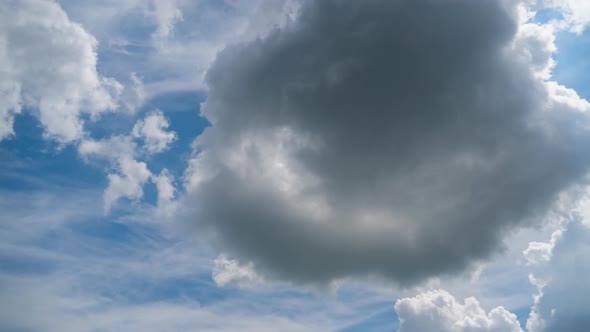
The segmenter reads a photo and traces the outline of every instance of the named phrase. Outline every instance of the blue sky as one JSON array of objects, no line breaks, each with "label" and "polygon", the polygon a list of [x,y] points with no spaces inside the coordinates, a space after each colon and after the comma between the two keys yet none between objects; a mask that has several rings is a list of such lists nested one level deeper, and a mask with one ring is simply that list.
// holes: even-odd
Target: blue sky
[{"label": "blue sky", "polygon": [[[191,168],[209,145],[195,142],[206,129],[216,127],[214,117],[201,113],[211,88],[203,78],[219,51],[232,44],[247,43],[296,22],[300,1],[197,1],[171,0],[77,1],[30,0],[3,2],[0,9],[0,46],[22,52],[0,52],[0,67],[4,73],[0,86],[0,174],[0,331],[421,331],[411,322],[431,319],[443,331],[466,331],[465,324],[474,324],[471,331],[495,331],[494,326],[535,332],[552,325],[550,309],[558,309],[572,296],[580,308],[588,309],[588,298],[577,298],[561,288],[568,267],[582,274],[590,265],[582,234],[587,231],[585,197],[561,215],[554,213],[531,227],[517,227],[504,234],[499,249],[457,271],[437,273],[409,286],[381,274],[345,275],[328,283],[304,283],[284,277],[271,266],[257,266],[259,257],[235,254],[236,247],[211,239],[209,226],[181,221],[200,205],[191,198],[191,185],[209,176]],[[562,89],[570,88],[566,104],[589,112],[590,86],[590,28],[590,9],[581,0],[555,1],[546,17],[540,14],[522,22],[554,37],[555,50],[548,55],[557,62],[550,75],[539,82],[556,82]],[[533,55],[541,43],[554,43],[541,37],[537,43],[523,43],[523,49]],[[583,275],[570,281],[588,294],[589,285]],[[578,269],[563,262],[575,255]],[[578,316],[588,313],[563,306]],[[17,102],[9,98],[17,86]],[[400,328],[400,315],[409,323]],[[55,70],[51,68],[72,68],[74,72]],[[548,280],[556,280],[554,289]]]}]

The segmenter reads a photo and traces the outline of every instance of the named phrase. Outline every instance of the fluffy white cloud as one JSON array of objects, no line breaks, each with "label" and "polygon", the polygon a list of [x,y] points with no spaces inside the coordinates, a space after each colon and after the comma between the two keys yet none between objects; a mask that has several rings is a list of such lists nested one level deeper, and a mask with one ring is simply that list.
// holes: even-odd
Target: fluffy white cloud
[{"label": "fluffy white cloud", "polygon": [[521,57],[524,62],[529,64],[532,70],[542,79],[547,80],[551,78],[551,71],[555,65],[553,55],[557,50],[555,43],[554,27],[550,25],[543,25],[531,22],[535,14],[529,11],[525,7],[520,7],[520,18],[521,22],[519,26],[518,31],[513,43],[514,53]]},{"label": "fluffy white cloud", "polygon": [[548,93],[551,97],[550,101],[550,105],[554,107],[561,108],[571,108],[576,109],[582,112],[586,112],[590,111],[590,102],[579,96],[575,90],[566,87],[556,82],[550,81],[546,83],[546,88]]},{"label": "fluffy white cloud", "polygon": [[450,294],[442,289],[423,293],[411,298],[404,298],[396,301],[395,308],[401,323],[399,332],[422,332],[427,331],[450,332],[521,332],[522,330],[515,314],[511,313],[501,306],[497,307],[486,313],[475,298],[466,298],[463,304],[459,302]]},{"label": "fluffy white cloud", "polygon": [[563,234],[563,230],[559,229],[553,233],[549,242],[530,242],[527,248],[523,252],[523,254],[527,260],[529,264],[533,265],[546,263],[550,261],[552,255],[553,249]]},{"label": "fluffy white cloud", "polygon": [[140,200],[143,196],[143,188],[146,183],[150,179],[151,173],[148,169],[146,163],[123,157],[118,161],[119,173],[108,174],[109,184],[104,194],[104,206],[105,212],[109,212],[114,202],[115,202],[121,198],[128,198],[132,200]]},{"label": "fluffy white cloud", "polygon": [[110,164],[111,173],[107,175],[109,184],[104,193],[104,210],[107,214],[115,202],[121,198],[128,198],[134,200],[140,200],[143,196],[143,188],[151,176],[151,172],[149,171],[145,162],[135,160],[136,154],[136,145],[133,141],[130,136],[115,136],[110,138],[98,141],[90,139],[83,140],[79,145],[78,150],[82,157],[86,159],[93,157],[100,159],[107,160]]},{"label": "fluffy white cloud", "polygon": [[117,108],[116,100],[123,87],[116,81],[99,75],[96,70],[97,58],[96,51],[97,41],[78,24],[71,21],[59,5],[50,0],[7,0],[0,3],[0,112],[0,140],[13,134],[12,124],[14,116],[23,109],[31,109],[37,115],[45,130],[45,136],[63,143],[74,141],[81,137],[83,130],[83,121],[80,116],[85,113],[95,118],[99,113]]},{"label": "fluffy white cloud", "polygon": [[141,138],[145,142],[144,149],[151,154],[159,153],[165,151],[168,147],[176,138],[176,132],[167,131],[169,124],[168,120],[166,119],[161,111],[154,111],[148,115],[145,119],[138,121],[133,128],[132,135],[137,138]]},{"label": "fluffy white cloud", "polygon": [[590,102],[580,97],[576,91],[551,80],[552,75],[552,71],[556,64],[553,55],[557,51],[557,47],[555,43],[556,37],[556,30],[560,29],[551,23],[541,24],[533,22],[536,13],[530,11],[524,7],[519,8],[520,23],[519,28],[512,45],[514,53],[541,79],[544,80],[545,89],[549,96],[547,109],[574,109],[584,112],[590,111]]},{"label": "fluffy white cloud", "polygon": [[164,151],[172,141],[176,139],[176,133],[165,131],[169,126],[169,122],[159,110],[148,115],[142,120],[138,120],[134,126],[130,135],[120,135],[101,140],[83,139],[78,146],[78,150],[81,156],[87,160],[91,157],[109,161],[111,172],[108,176],[109,184],[104,194],[104,207],[105,213],[110,211],[113,204],[121,198],[128,198],[132,200],[140,200],[143,196],[143,187],[151,179],[156,185],[158,192],[158,211],[159,217],[171,217],[176,208],[176,204],[173,200],[175,195],[175,189],[173,183],[173,178],[165,168],[160,175],[152,175],[145,162],[137,160],[140,155],[138,147],[132,138],[140,138],[144,143],[140,148],[150,154]]},{"label": "fluffy white cloud", "polygon": [[558,9],[563,16],[563,20],[558,20],[554,23],[560,27],[568,29],[573,32],[578,33],[582,33],[587,28],[590,23],[590,2],[585,0],[540,0],[539,2],[541,6],[543,6]]},{"label": "fluffy white cloud", "polygon": [[214,265],[212,273],[212,277],[216,284],[221,287],[229,285],[240,286],[246,286],[262,283],[262,278],[257,274],[252,263],[242,264],[236,260],[229,259],[224,255],[219,255],[214,261]]}]

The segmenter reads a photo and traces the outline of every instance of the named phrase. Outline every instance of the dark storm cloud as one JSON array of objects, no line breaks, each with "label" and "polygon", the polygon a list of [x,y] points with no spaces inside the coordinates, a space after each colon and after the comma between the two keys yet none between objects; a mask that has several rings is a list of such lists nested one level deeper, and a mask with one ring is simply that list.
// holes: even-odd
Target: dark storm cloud
[{"label": "dark storm cloud", "polygon": [[387,0],[351,1],[326,0],[306,2],[297,20],[262,39],[229,47],[220,54],[207,75],[209,94],[203,113],[214,123],[197,141],[205,150],[192,162],[190,195],[197,212],[189,219],[213,230],[222,248],[240,259],[253,261],[257,267],[278,277],[299,282],[325,282],[346,276],[378,274],[405,284],[462,268],[474,260],[484,258],[497,248],[504,232],[543,213],[559,193],[580,179],[587,171],[589,159],[582,149],[589,135],[577,127],[580,116],[570,109],[547,110],[547,89],[512,49],[517,27],[515,2],[491,0]]}]

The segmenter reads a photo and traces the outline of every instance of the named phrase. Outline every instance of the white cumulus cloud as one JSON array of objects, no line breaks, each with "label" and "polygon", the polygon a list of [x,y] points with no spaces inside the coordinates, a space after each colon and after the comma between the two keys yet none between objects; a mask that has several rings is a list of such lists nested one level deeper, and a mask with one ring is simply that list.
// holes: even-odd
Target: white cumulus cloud
[{"label": "white cumulus cloud", "polygon": [[590,2],[586,0],[540,0],[541,4],[548,7],[558,9],[563,16],[563,19],[557,21],[556,23],[563,28],[566,28],[575,33],[581,34],[587,28],[590,23]]},{"label": "white cumulus cloud", "polygon": [[563,234],[563,230],[559,229],[553,233],[549,242],[535,242],[537,241],[530,242],[526,250],[523,251],[523,254],[527,260],[529,264],[533,265],[545,263],[549,262],[551,260],[553,249]]},{"label": "white cumulus cloud", "polygon": [[466,298],[463,303],[458,302],[452,295],[442,289],[423,293],[411,298],[404,298],[396,301],[395,308],[401,322],[399,332],[423,332],[427,331],[448,332],[521,332],[522,330],[518,321],[516,315],[499,306],[486,313],[475,298]]},{"label": "white cumulus cloud", "polygon": [[108,186],[104,193],[104,206],[105,212],[109,211],[114,203],[121,198],[128,198],[132,200],[140,200],[143,196],[143,188],[146,183],[150,179],[151,173],[148,169],[146,163],[123,157],[118,161],[119,173],[114,173],[108,174],[109,185]]},{"label": "white cumulus cloud", "polygon": [[110,162],[110,172],[107,176],[109,184],[104,193],[104,210],[107,214],[115,202],[121,198],[128,198],[132,200],[140,200],[143,196],[143,188],[152,175],[145,162],[135,160],[136,150],[136,145],[129,136],[114,136],[110,138],[102,140],[85,139],[79,145],[78,150],[82,157],[87,159],[93,157]]},{"label": "white cumulus cloud", "polygon": [[212,273],[212,277],[216,284],[221,287],[229,285],[240,286],[245,286],[259,283],[263,280],[256,272],[252,263],[242,264],[236,260],[229,259],[224,255],[219,255],[214,261],[214,267]]},{"label": "white cumulus cloud", "polygon": [[117,108],[117,99],[123,88],[116,80],[101,76],[97,71],[97,40],[84,30],[82,26],[70,20],[67,15],[57,3],[47,0],[9,0],[0,2],[0,140],[13,135],[13,120],[15,115],[24,109],[31,110],[36,114],[44,128],[46,137],[65,143],[71,142],[80,138],[83,132],[83,121],[80,115],[85,114],[96,117],[99,113]]},{"label": "white cumulus cloud", "polygon": [[[176,139],[176,134],[165,130],[169,127],[169,122],[159,110],[148,115],[142,120],[138,120],[129,135],[120,135],[101,140],[86,138],[81,141],[78,147],[79,154],[88,161],[90,157],[108,161],[110,165],[108,177],[109,184],[104,194],[104,209],[107,214],[115,202],[122,198],[126,198],[137,201],[143,197],[143,187],[150,179],[156,184],[158,196],[157,210],[160,217],[169,217],[175,212],[176,202],[174,202],[175,190],[173,183],[173,178],[166,168],[158,175],[152,174],[145,162],[139,160],[141,149],[151,155],[166,150],[169,144]],[[133,138],[140,138],[143,143],[139,148]]]},{"label": "white cumulus cloud", "polygon": [[176,133],[171,131],[167,131],[169,124],[168,120],[166,119],[161,111],[156,111],[151,113],[143,120],[138,121],[133,128],[132,135],[137,138],[141,138],[145,143],[144,149],[151,154],[159,153],[165,151],[172,142],[176,140]]}]

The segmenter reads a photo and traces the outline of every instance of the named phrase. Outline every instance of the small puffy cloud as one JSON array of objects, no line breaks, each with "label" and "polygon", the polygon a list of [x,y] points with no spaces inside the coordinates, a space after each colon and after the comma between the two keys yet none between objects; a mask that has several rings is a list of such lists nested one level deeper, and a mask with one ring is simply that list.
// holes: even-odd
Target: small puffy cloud
[{"label": "small puffy cloud", "polygon": [[411,298],[404,298],[397,301],[395,307],[401,323],[398,332],[422,332],[427,331],[450,332],[521,332],[522,330],[518,321],[516,315],[499,306],[486,313],[475,298],[466,298],[463,303],[458,302],[452,295],[442,289],[423,293]]},{"label": "small puffy cloud", "polygon": [[553,243],[537,242],[530,242],[526,250],[524,250],[523,254],[527,260],[529,264],[539,264],[548,262],[551,258],[551,255],[553,247]]},{"label": "small puffy cloud", "polygon": [[138,121],[133,128],[132,133],[133,137],[142,139],[145,143],[144,148],[148,153],[153,154],[165,151],[172,142],[176,140],[176,132],[167,131],[169,124],[168,120],[166,119],[161,111],[154,111],[148,115],[145,119]]},{"label": "small puffy cloud", "polygon": [[46,137],[65,143],[71,142],[81,138],[83,131],[83,122],[80,114],[89,114],[95,117],[102,112],[117,108],[117,99],[123,88],[117,81],[100,76],[96,71],[97,57],[96,51],[97,41],[78,24],[71,21],[59,5],[53,1],[45,0],[9,0],[0,2],[0,67],[2,71],[0,77],[0,140],[13,134],[12,124],[15,115],[23,109],[30,109],[36,114],[44,128]]},{"label": "small puffy cloud", "polygon": [[214,265],[212,273],[212,277],[216,284],[221,287],[230,285],[235,286],[246,286],[260,283],[262,279],[256,272],[252,263],[242,264],[236,260],[229,259],[224,255],[219,255],[214,261]]},{"label": "small puffy cloud", "polygon": [[115,202],[121,198],[127,198],[133,200],[140,200],[143,196],[143,188],[146,183],[150,179],[151,173],[148,169],[146,163],[123,157],[118,162],[118,173],[114,173],[108,174],[109,185],[108,186],[104,193],[104,207],[105,213],[108,213]]},{"label": "small puffy cloud", "polygon": [[535,265],[547,263],[551,260],[553,249],[563,234],[563,230],[559,229],[553,233],[549,242],[530,242],[527,248],[523,252],[523,254],[527,260],[528,264]]}]

